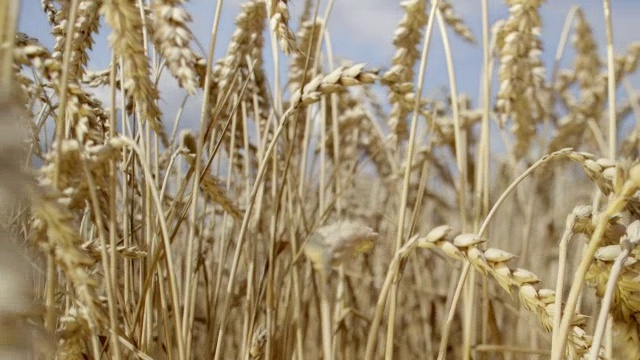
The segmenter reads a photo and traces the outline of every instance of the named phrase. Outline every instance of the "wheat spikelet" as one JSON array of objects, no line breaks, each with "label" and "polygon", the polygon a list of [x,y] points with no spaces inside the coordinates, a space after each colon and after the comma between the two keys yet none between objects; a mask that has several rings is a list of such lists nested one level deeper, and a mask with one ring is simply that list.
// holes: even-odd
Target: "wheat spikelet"
[{"label": "wheat spikelet", "polygon": [[500,84],[497,97],[496,110],[504,122],[508,116],[514,120],[512,130],[516,139],[514,146],[514,151],[517,157],[521,157],[528,151],[530,143],[535,134],[537,124],[545,115],[546,98],[545,71],[540,58],[541,49],[540,32],[541,21],[538,9],[544,1],[540,0],[514,1],[510,0],[506,2],[510,7],[510,13],[509,17],[500,28],[497,43],[497,48],[500,54],[500,62],[498,75]]},{"label": "wheat spikelet", "polygon": [[[574,81],[578,80],[577,70],[584,73],[581,77],[586,78],[592,75],[593,69],[587,71],[585,66],[582,62],[586,62],[589,57],[595,56],[595,54],[582,54],[581,67],[575,70],[562,73],[561,82],[556,82],[556,87],[561,93],[561,97],[569,111],[558,123],[549,148],[554,149],[566,146],[576,146],[584,142],[585,133],[592,139],[591,132],[587,131],[589,122],[599,122],[603,114],[607,99],[607,80],[608,76],[606,70],[600,71],[587,85],[581,89],[580,99],[575,100],[568,90],[568,86]],[[635,43],[630,45],[625,54],[616,56],[614,66],[614,73],[618,85],[624,77],[636,71],[640,52],[640,45]],[[587,47],[586,40],[575,44],[576,46]],[[591,68],[595,64],[595,60],[589,60]],[[585,51],[577,48],[577,52]]]},{"label": "wheat spikelet", "polygon": [[41,3],[43,11],[47,16],[49,23],[54,26],[57,25],[57,13],[58,11],[53,3],[55,1],[51,0],[41,0]]},{"label": "wheat spikelet", "polygon": [[[429,233],[423,237],[418,237],[416,246],[427,249],[439,248],[446,255],[456,260],[468,260],[474,268],[482,274],[492,276],[510,295],[513,287],[517,288],[520,301],[526,309],[536,314],[540,322],[547,331],[551,330],[553,322],[555,294],[553,290],[538,288],[539,279],[536,275],[524,269],[510,269],[507,264],[513,257],[510,253],[495,249],[491,249],[488,257],[486,253],[489,249],[483,251],[478,245],[485,241],[474,234],[461,234],[453,237],[451,228],[445,225],[435,228]],[[584,332],[585,319],[583,315],[577,313],[572,316],[571,331],[567,348],[567,356],[574,358],[580,357],[587,353],[591,343],[591,338]]]},{"label": "wheat spikelet", "polygon": [[621,149],[620,151],[622,155],[631,158],[640,158],[640,125],[636,125],[636,126],[627,136],[623,141],[621,145]]},{"label": "wheat spikelet", "polygon": [[[576,13],[576,19],[572,41],[576,54],[574,62],[574,69],[562,71],[556,81],[555,87],[566,107],[572,110],[560,119],[555,136],[551,143],[551,150],[566,146],[574,146],[581,140],[587,127],[587,122],[597,120],[601,115],[606,99],[606,83],[600,75],[601,63],[598,56],[598,50],[589,25],[582,10],[578,9]],[[577,81],[580,87],[580,99],[576,100],[570,91],[568,91],[570,85]]]},{"label": "wheat spikelet", "polygon": [[[604,240],[603,236],[605,232],[606,228],[612,217],[616,217],[622,211],[629,202],[629,198],[635,194],[640,188],[640,164],[634,164],[626,171],[620,171],[614,184],[613,191],[605,210],[598,216],[598,220],[594,231],[584,255],[580,262],[580,266],[577,272],[569,294],[565,308],[566,311],[571,312],[576,308],[578,298],[577,294],[581,291],[588,272],[594,261],[594,257]],[[563,341],[567,338],[569,327],[570,318],[565,315],[562,319],[561,325],[558,331],[558,336],[555,340],[562,343],[558,345],[560,349],[564,347]]]},{"label": "wheat spikelet", "polygon": [[160,118],[162,114],[156,102],[159,97],[158,91],[154,83],[151,79],[148,58],[145,53],[142,34],[143,26],[139,10],[134,2],[126,0],[105,0],[101,11],[104,15],[107,22],[113,30],[109,38],[110,43],[116,54],[124,60],[124,71],[126,82],[124,86],[127,91],[133,98],[143,117],[160,138],[164,144],[168,145],[168,139],[162,125]]},{"label": "wheat spikelet", "polygon": [[[269,99],[263,66],[263,56],[262,51],[264,40],[262,34],[264,30],[266,17],[266,10],[263,2],[259,0],[253,0],[242,4],[240,12],[234,20],[237,27],[232,36],[224,58],[217,62],[213,70],[214,81],[212,85],[210,102],[212,103],[210,115],[215,127],[220,130],[228,118],[233,115],[240,119],[238,110],[234,115],[232,112],[238,103],[243,103],[248,108],[258,126],[261,136],[266,130],[266,124],[269,114]],[[250,149],[249,153],[243,155],[250,158],[250,162],[255,160],[252,155],[255,151],[255,145],[244,143],[244,124],[243,120],[236,120],[235,132],[229,131],[224,133],[223,144],[227,151],[234,156],[234,166],[242,168],[245,163],[236,149],[231,149],[232,139],[234,138],[236,148],[243,150],[245,145]],[[221,102],[226,96],[226,103]],[[244,93],[240,92],[244,86]],[[224,121],[215,121],[220,118]]]},{"label": "wheat spikelet", "polygon": [[85,339],[89,334],[89,326],[87,322],[80,314],[82,310],[72,307],[66,310],[65,315],[60,318],[60,324],[61,328],[59,332],[59,341],[56,353],[56,359],[63,360],[63,359],[82,360],[86,358],[86,350]]},{"label": "wheat spikelet", "polygon": [[368,115],[363,118],[365,120],[360,124],[363,133],[360,142],[363,150],[375,165],[378,173],[383,179],[388,179],[394,172],[392,164],[391,166],[390,153],[390,149],[386,146],[385,141],[381,134],[375,130],[371,124],[373,120]]},{"label": "wheat spikelet", "polygon": [[629,74],[635,72],[638,66],[638,62],[640,59],[640,42],[633,42],[628,48],[625,54],[615,56],[615,67],[614,71],[616,82],[619,83],[624,75]]},{"label": "wheat spikelet", "polygon": [[[455,149],[455,126],[451,104],[445,104],[437,103],[433,105],[437,110],[431,113],[425,114],[425,118],[429,119],[434,131],[434,138],[433,140],[435,144],[447,146],[452,149]],[[470,99],[465,95],[459,96],[459,125],[461,129],[469,130],[481,120],[481,112],[476,110],[469,109],[470,105]]]},{"label": "wheat spikelet", "polygon": [[53,27],[53,33],[55,40],[54,50],[52,54],[52,58],[62,62],[63,55],[66,41],[71,41],[71,52],[68,72],[71,79],[76,79],[81,78],[84,73],[88,58],[87,51],[91,49],[94,43],[92,36],[98,31],[99,25],[99,10],[103,0],[83,0],[78,3],[77,17],[71,34],[67,34],[68,19],[70,2],[64,2],[61,10],[57,14],[56,23],[59,24]]},{"label": "wheat spikelet", "polygon": [[315,51],[321,36],[320,31],[323,25],[323,20],[317,19],[314,21],[307,21],[303,22],[297,35],[299,52],[295,52],[290,56],[289,75],[289,88],[291,92],[295,91],[304,85],[304,81],[308,81],[312,79],[314,75],[318,70],[313,68],[316,58]]},{"label": "wheat spikelet", "polygon": [[616,341],[616,345],[621,348],[619,354],[624,354],[625,357],[633,358],[637,358],[640,356],[640,352],[638,349],[638,343],[640,343],[640,329],[637,323],[618,322],[614,322],[614,334]]},{"label": "wheat spikelet", "polygon": [[[96,87],[108,85],[110,84],[110,80],[111,70],[109,69],[98,71],[91,71],[87,70],[83,76],[81,82],[91,87]],[[116,80],[116,88],[121,89],[121,85],[119,80]]]},{"label": "wheat spikelet", "polygon": [[109,174],[108,165],[110,160],[115,160],[119,158],[121,145],[114,140],[104,145],[96,145],[84,148],[77,140],[64,140],[60,149],[56,148],[45,155],[46,164],[39,170],[41,185],[52,185],[55,174],[59,168],[58,185],[68,200],[68,205],[74,209],[83,209],[89,198],[89,187],[82,173],[74,171],[81,164],[85,163],[100,189],[99,193],[102,204],[101,208],[106,211],[107,196],[106,191]]},{"label": "wheat spikelet", "polygon": [[[368,156],[376,167],[378,173],[382,179],[387,180],[394,174],[391,151],[381,132],[376,127],[375,120],[372,114],[362,105],[363,99],[359,99],[349,92],[343,91],[338,94],[338,107],[337,112],[340,147],[340,154],[334,154],[333,141],[333,136],[328,137],[326,147],[328,150],[329,156],[340,159],[342,165],[347,166],[349,160],[356,161],[359,156],[358,151],[364,151]],[[356,210],[350,208],[344,211],[349,211]],[[332,116],[327,116],[329,122]]]},{"label": "wheat spikelet", "polygon": [[[110,246],[105,247],[108,253],[115,253],[119,256],[123,258],[132,259],[143,259],[148,255],[147,251],[142,250],[137,246],[126,246],[122,245],[115,248],[115,252]],[[101,260],[101,250],[99,247],[100,245],[95,242],[85,243],[81,246],[85,251],[97,261]]]},{"label": "wheat spikelet", "polygon": [[[116,161],[120,159],[120,150],[122,146],[116,139],[112,139],[103,145],[82,145],[78,140],[65,140],[61,142],[61,147],[54,146],[52,150],[43,155],[47,163],[39,170],[39,183],[44,186],[54,186],[54,180],[58,174],[56,185],[62,191],[65,205],[71,210],[83,211],[90,200],[90,188],[84,173],[75,171],[80,166],[86,166],[89,173],[97,187],[96,191],[98,206],[102,215],[102,224],[108,224],[109,204],[109,196],[108,192],[110,175],[109,166],[111,160]],[[97,214],[91,211],[91,218],[95,224]]]},{"label": "wheat spikelet", "polygon": [[75,290],[78,306],[82,307],[80,312],[87,321],[96,325],[104,324],[106,317],[96,293],[97,283],[90,274],[88,268],[95,262],[81,247],[82,241],[75,225],[75,217],[65,204],[67,203],[63,195],[45,187],[31,190],[32,206],[34,217],[32,225],[32,233],[33,241],[38,242],[43,249],[53,252],[56,261],[63,270]]},{"label": "wheat spikelet", "polygon": [[[239,84],[246,84],[245,92],[242,98],[243,103],[250,109],[253,116],[253,120],[258,126],[261,136],[267,131],[267,121],[271,113],[271,95],[269,94],[264,65],[263,53],[264,43],[263,31],[265,23],[265,18],[266,14],[261,2],[256,3],[255,13],[248,18],[251,22],[243,25],[249,35],[248,44],[241,46],[246,50],[243,50],[244,58],[238,70],[240,76],[240,80]],[[245,122],[239,121],[236,125],[236,135],[238,139],[242,138],[241,134],[245,131],[243,127]],[[244,141],[236,141],[237,146],[240,147]],[[233,55],[230,51],[228,55]]]},{"label": "wheat spikelet", "polygon": [[193,36],[186,23],[191,22],[191,17],[181,5],[182,0],[162,0],[154,3],[152,8],[154,17],[154,29],[153,33],[155,46],[159,48],[162,55],[167,61],[168,66],[173,76],[177,78],[181,87],[183,87],[189,94],[193,95],[198,85],[198,81],[195,68],[198,57],[189,46]]},{"label": "wheat spikelet", "polygon": [[406,117],[413,104],[407,97],[413,95],[413,79],[414,75],[413,68],[419,56],[417,46],[422,38],[422,31],[428,20],[425,0],[409,0],[401,3],[405,12],[394,34],[393,44],[397,48],[392,60],[392,67],[382,77],[383,83],[391,87],[390,99],[392,108],[389,120],[389,125],[392,131],[391,135],[392,143],[398,143],[407,137]]},{"label": "wheat spikelet", "polygon": [[[230,100],[226,103],[212,106],[212,113],[218,107],[222,106],[223,118],[227,118],[234,103],[234,97],[241,88],[244,83],[248,81],[250,89],[245,96],[250,99],[253,92],[262,92],[264,77],[262,66],[262,49],[263,39],[262,34],[265,25],[266,13],[264,5],[260,0],[252,0],[242,5],[241,10],[235,20],[237,28],[233,34],[224,58],[217,62],[213,70],[213,76],[215,81],[212,85],[211,100],[214,104],[227,95]],[[253,70],[253,77],[248,71]]]},{"label": "wheat spikelet", "polygon": [[[640,288],[636,280],[640,272],[640,265],[637,258],[640,253],[635,247],[640,239],[640,218],[636,220],[627,226],[624,234],[616,244],[600,247],[595,254],[595,260],[590,267],[585,279],[589,285],[595,287],[597,296],[602,298],[606,295],[612,296],[609,311],[613,318],[615,327],[619,332],[623,340],[625,354],[640,354],[640,346],[633,340],[638,338],[639,323],[636,315],[640,310],[640,299],[638,295]],[[626,258],[622,264],[622,270],[617,276],[617,280],[612,294],[607,294],[607,288],[615,261],[621,256],[623,248],[631,252],[631,256]]]},{"label": "wheat spikelet", "polygon": [[[635,162],[625,161],[614,161],[610,159],[602,158],[596,159],[595,155],[585,152],[574,152],[568,156],[573,160],[581,163],[585,172],[590,179],[595,182],[601,191],[606,195],[618,192],[626,180],[630,175],[630,173],[635,166]],[[640,216],[640,194],[635,194],[627,197],[626,201],[625,210],[636,216]]]},{"label": "wheat spikelet", "polygon": [[462,20],[460,16],[456,14],[450,2],[441,0],[438,5],[445,21],[454,31],[458,35],[468,42],[471,43],[475,43],[475,38],[473,34],[466,24]]},{"label": "wheat spikelet", "polygon": [[282,50],[286,55],[293,51],[297,50],[295,36],[293,32],[289,27],[289,13],[288,0],[266,0],[267,11],[268,11],[270,22],[270,27],[272,32],[275,36]]},{"label": "wheat spikelet", "polygon": [[349,86],[373,83],[377,78],[377,70],[364,70],[365,63],[348,66],[342,66],[327,75],[319,75],[313,79],[303,87],[294,92],[290,101],[290,108],[294,109],[312,104],[320,100],[321,96],[324,95],[337,92]]},{"label": "wheat spikelet", "polygon": [[[84,144],[89,145],[103,144],[105,135],[108,131],[108,118],[106,112],[103,108],[101,102],[82,89],[77,82],[70,80],[67,85],[67,91],[68,99],[66,103],[71,132],[69,136],[78,140]],[[15,50],[15,57],[20,64],[34,66],[43,78],[53,82],[56,93],[61,94],[61,62],[51,57],[48,51],[39,43],[32,41],[19,44]]]},{"label": "wheat spikelet", "polygon": [[[214,67],[214,75],[218,83],[219,88],[217,96],[224,96],[229,90],[234,76],[236,72],[240,72],[240,67],[246,71],[251,65],[246,63],[246,57],[250,55],[255,48],[261,48],[262,40],[262,33],[266,16],[264,5],[260,0],[253,0],[246,3],[242,4],[241,11],[235,19],[236,29],[231,38],[225,57]],[[260,61],[262,60],[261,56],[253,59]],[[242,83],[240,80],[235,86]]]},{"label": "wheat spikelet", "polygon": [[264,355],[266,342],[266,338],[267,334],[265,326],[261,324],[254,332],[252,339],[251,347],[249,353],[252,359],[259,359]]}]

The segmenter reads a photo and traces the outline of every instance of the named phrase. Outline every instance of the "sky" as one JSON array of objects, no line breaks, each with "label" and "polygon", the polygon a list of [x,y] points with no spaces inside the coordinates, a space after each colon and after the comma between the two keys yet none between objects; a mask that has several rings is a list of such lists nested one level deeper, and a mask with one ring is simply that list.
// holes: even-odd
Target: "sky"
[{"label": "sky", "polygon": [[[356,63],[365,62],[371,67],[387,68],[395,51],[392,42],[394,31],[404,12],[397,0],[335,0],[328,26],[332,46],[335,57]],[[565,18],[571,7],[576,5],[582,8],[593,29],[601,54],[605,56],[605,33],[602,0],[547,0],[541,8],[543,22],[542,37],[544,46],[543,59],[550,70]],[[449,36],[452,46],[457,85],[460,92],[468,94],[473,99],[478,99],[480,79],[482,68],[482,48],[478,45],[470,45],[462,41],[449,30]],[[640,1],[634,0],[611,0],[615,51],[623,51],[635,40],[640,40]],[[45,46],[52,47],[53,39],[49,32],[48,23],[38,0],[22,0],[19,24],[19,30],[39,39]],[[436,27],[433,34],[425,81],[425,92],[429,94],[448,87],[445,59],[440,35]],[[216,4],[216,0],[192,0],[184,4],[194,18],[191,28],[196,38],[204,48],[208,46]],[[241,0],[224,0],[220,28],[216,50],[216,58],[223,56],[234,28],[234,20],[240,9]],[[477,39],[481,39],[481,0],[452,0],[452,6],[470,28]],[[109,29],[104,25],[95,39],[94,53],[89,68],[93,70],[102,70],[108,65],[107,40]],[[160,90],[164,101],[170,101],[161,105],[166,112],[175,111],[182,99],[183,93],[174,82],[162,82]],[[508,9],[503,1],[489,0],[489,23],[508,16]],[[303,6],[303,0],[290,0],[289,4],[292,15],[292,26],[297,30],[297,20]],[[186,104],[185,115],[197,117],[198,109],[197,97]],[[564,68],[571,66],[571,51],[567,51],[563,62]],[[328,1],[321,0],[319,14],[323,14]],[[634,77],[632,83],[640,87],[639,77]],[[269,63],[270,56],[267,52],[264,60]]]}]

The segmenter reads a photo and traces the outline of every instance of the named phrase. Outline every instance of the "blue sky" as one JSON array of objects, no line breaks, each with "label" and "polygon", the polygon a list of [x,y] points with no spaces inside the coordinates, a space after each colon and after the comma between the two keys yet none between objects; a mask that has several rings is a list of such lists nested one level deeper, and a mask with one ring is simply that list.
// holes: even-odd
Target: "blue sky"
[{"label": "blue sky", "polygon": [[[337,58],[366,63],[373,67],[385,67],[389,64],[394,52],[392,41],[394,31],[403,13],[398,1],[392,0],[336,0],[328,25],[334,53]],[[603,57],[605,50],[605,34],[602,2],[598,0],[548,0],[541,9],[543,24],[542,35],[544,46],[544,60],[549,71],[565,18],[572,5],[580,5],[592,26]],[[482,50],[480,46],[466,44],[450,33],[459,90],[477,100],[482,64]],[[640,39],[640,1],[632,0],[612,0],[612,14],[614,26],[614,42],[617,51],[623,51],[632,41]],[[23,0],[19,24],[19,29],[38,39],[50,48],[53,44],[46,18],[41,9],[40,0]],[[205,48],[208,44],[216,1],[206,0],[193,0],[185,4],[194,18],[191,28],[197,38]],[[439,33],[435,28],[426,75],[426,93],[433,92],[442,86],[447,86],[446,67]],[[243,1],[235,0],[225,0],[216,54],[216,59],[223,55],[234,28],[233,22]],[[481,2],[477,0],[452,1],[455,10],[471,28],[476,38],[481,39]],[[107,37],[110,29],[103,26],[96,38],[95,50],[89,68],[99,70],[107,66]],[[167,103],[162,105],[168,116],[182,99],[182,90],[170,81],[160,87],[164,101],[175,99],[175,104]],[[490,0],[490,22],[507,17],[508,11],[503,1]],[[293,26],[297,25],[297,17],[303,6],[303,0],[291,0],[290,4]],[[198,102],[192,100],[187,107],[185,114],[196,115],[199,110]],[[571,66],[571,51],[565,54],[564,67]],[[324,12],[325,0],[321,4],[320,15]],[[269,55],[265,55],[267,64],[271,63]],[[637,75],[632,83],[639,84]]]}]

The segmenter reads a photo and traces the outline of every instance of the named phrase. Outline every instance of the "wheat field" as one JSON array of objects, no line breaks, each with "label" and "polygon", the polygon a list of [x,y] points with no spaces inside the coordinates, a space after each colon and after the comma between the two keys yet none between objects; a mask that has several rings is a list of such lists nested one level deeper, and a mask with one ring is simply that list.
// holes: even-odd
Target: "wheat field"
[{"label": "wheat field", "polygon": [[[333,52],[332,41],[342,36],[327,29],[334,1],[246,0],[236,13],[231,38],[223,39],[219,29],[223,0],[209,2],[214,22],[206,42],[197,41],[191,28],[199,15],[189,13],[183,0],[40,0],[54,43],[48,47],[16,23],[22,1],[0,0],[0,190],[3,240],[0,244],[0,359],[556,359],[640,359],[640,100],[632,80],[640,58],[640,39],[621,51],[615,48],[610,0],[602,0],[600,18],[590,19],[578,5],[568,11],[556,50],[543,44],[543,0],[504,0],[504,17],[490,23],[489,0],[477,1],[475,14],[482,22],[481,32],[473,32],[452,1],[405,0],[396,4],[400,18],[391,38],[395,53],[384,65],[366,64],[367,56],[348,60]],[[481,82],[475,96],[458,90],[463,77],[453,66],[459,41],[469,42],[483,62],[466,64]],[[103,68],[92,68],[97,33],[108,34]],[[447,75],[438,94],[426,91],[427,69]],[[427,60],[436,41],[445,67],[432,70]],[[181,88],[182,100],[162,94],[161,85]],[[184,120],[186,104],[197,107],[196,118]],[[607,32],[604,39],[594,36],[594,21]],[[555,54],[553,63],[544,62],[544,54]]]}]

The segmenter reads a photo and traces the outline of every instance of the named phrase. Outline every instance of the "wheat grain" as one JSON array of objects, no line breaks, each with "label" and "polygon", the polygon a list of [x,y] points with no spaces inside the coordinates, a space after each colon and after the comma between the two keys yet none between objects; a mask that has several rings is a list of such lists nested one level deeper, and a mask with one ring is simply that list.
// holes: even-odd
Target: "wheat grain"
[{"label": "wheat grain", "polygon": [[313,79],[303,87],[294,92],[290,101],[290,108],[294,109],[312,104],[319,101],[322,95],[338,92],[346,87],[350,86],[373,83],[377,78],[377,70],[364,70],[365,63],[348,66],[342,66],[327,75],[319,75]]},{"label": "wheat grain", "polygon": [[289,13],[288,0],[266,0],[267,11],[268,11],[270,22],[270,26],[271,30],[278,42],[283,52],[287,54],[298,50],[294,33],[289,27]]}]

